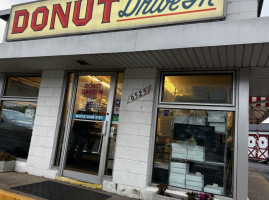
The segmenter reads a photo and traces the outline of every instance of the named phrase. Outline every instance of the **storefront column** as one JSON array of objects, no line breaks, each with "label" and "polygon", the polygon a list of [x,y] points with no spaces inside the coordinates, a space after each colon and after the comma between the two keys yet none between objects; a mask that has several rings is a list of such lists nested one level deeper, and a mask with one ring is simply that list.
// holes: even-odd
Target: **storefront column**
[{"label": "storefront column", "polygon": [[239,72],[238,96],[238,103],[237,101],[238,108],[237,133],[237,139],[236,137],[237,144],[234,145],[237,146],[237,156],[236,160],[237,160],[235,168],[236,176],[235,188],[236,192],[236,200],[247,200],[248,190],[248,143],[249,121],[249,73],[248,69],[240,69]]},{"label": "storefront column", "polygon": [[[113,182],[117,184],[117,193],[121,195],[139,198],[140,194],[139,188],[145,188],[147,184],[147,173],[149,161],[150,136],[152,120],[153,101],[156,76],[156,69],[127,69],[125,72],[125,77],[123,86],[123,90],[121,102],[119,122],[115,156],[115,161],[113,177]],[[149,94],[134,101],[129,103],[127,103],[129,95],[130,95],[151,85],[151,89]]]},{"label": "storefront column", "polygon": [[43,71],[40,89],[39,91],[37,107],[32,136],[28,157],[27,162],[27,173],[39,176],[44,176],[50,178],[55,178],[57,171],[50,170],[53,157],[53,149],[57,139],[56,129],[59,122],[59,117],[60,113],[59,111],[63,89],[65,72],[62,70],[52,70],[48,71]]}]

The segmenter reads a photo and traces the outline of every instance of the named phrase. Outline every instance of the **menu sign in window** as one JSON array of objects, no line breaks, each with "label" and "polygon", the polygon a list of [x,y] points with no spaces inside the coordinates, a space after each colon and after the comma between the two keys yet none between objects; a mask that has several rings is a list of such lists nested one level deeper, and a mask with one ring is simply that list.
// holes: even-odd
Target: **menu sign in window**
[{"label": "menu sign in window", "polygon": [[185,22],[222,18],[224,15],[224,0],[50,0],[48,1],[41,1],[13,6],[10,18],[10,22],[7,37],[7,41],[45,37],[75,34],[79,34],[112,30],[133,28]]}]

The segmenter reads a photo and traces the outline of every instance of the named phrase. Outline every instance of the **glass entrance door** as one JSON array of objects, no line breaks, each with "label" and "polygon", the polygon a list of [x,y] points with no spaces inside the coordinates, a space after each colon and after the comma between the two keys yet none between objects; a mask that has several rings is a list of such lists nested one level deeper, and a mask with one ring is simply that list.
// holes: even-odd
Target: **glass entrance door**
[{"label": "glass entrance door", "polygon": [[77,84],[73,87],[76,92],[72,92],[74,97],[72,104],[73,106],[69,114],[69,122],[67,126],[64,154],[63,176],[71,177],[77,179],[89,182],[94,182],[98,183],[101,181],[101,177],[104,172],[105,162],[105,155],[107,147],[108,134],[111,117],[112,108],[115,84],[115,76],[110,74],[79,74],[77,77]]}]

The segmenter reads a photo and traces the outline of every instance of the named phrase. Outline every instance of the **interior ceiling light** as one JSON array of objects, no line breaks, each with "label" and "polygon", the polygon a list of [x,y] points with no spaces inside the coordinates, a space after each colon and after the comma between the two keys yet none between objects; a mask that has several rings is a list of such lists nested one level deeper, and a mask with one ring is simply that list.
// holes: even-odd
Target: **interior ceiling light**
[{"label": "interior ceiling light", "polygon": [[177,94],[177,90],[175,86],[169,81],[167,77],[165,77],[165,80],[166,88],[171,94],[176,95]]},{"label": "interior ceiling light", "polygon": [[97,77],[93,76],[89,76],[90,78],[96,81],[101,82]]},{"label": "interior ceiling light", "polygon": [[98,82],[101,82],[101,84],[109,88],[110,88],[110,85],[107,83],[103,81],[98,79],[97,77],[93,76],[87,76],[94,80]]},{"label": "interior ceiling light", "polygon": [[23,78],[24,77],[11,77],[10,79],[24,84],[29,85],[33,87],[35,87],[39,88],[40,87],[40,83],[35,82],[31,80]]}]

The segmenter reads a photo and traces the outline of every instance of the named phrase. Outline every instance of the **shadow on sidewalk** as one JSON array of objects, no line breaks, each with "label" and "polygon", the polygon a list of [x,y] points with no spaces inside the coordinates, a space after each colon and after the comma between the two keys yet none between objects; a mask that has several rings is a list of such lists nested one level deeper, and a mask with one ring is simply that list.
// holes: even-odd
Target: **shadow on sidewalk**
[{"label": "shadow on sidewalk", "polygon": [[[129,198],[110,193],[104,191],[99,189],[93,189],[80,186],[61,182],[52,180],[23,173],[11,172],[6,173],[0,173],[0,189],[3,189],[5,191],[18,194],[24,196],[36,199],[36,200],[55,199],[71,199],[69,198],[61,198],[67,195],[71,197],[70,191],[75,193],[75,195],[79,191],[87,192],[89,193],[102,195],[100,196],[108,198],[103,198],[101,199],[114,200],[132,200],[132,198]],[[47,195],[38,195],[50,191],[55,192],[56,190],[62,188],[64,191],[66,187],[68,189],[65,191],[66,195],[56,194],[54,196],[59,196],[56,198],[52,198],[53,194]],[[75,199],[73,196],[72,200],[80,200],[84,198],[77,197],[80,195],[76,195]],[[44,187],[44,183],[50,183],[48,188]],[[20,186],[26,186],[26,190],[22,190]],[[29,187],[33,184],[37,188],[35,189]],[[93,195],[91,199],[96,199]],[[22,192],[24,192],[30,193],[28,194]],[[48,189],[50,186],[51,190]],[[18,189],[18,191],[13,189]],[[30,190],[30,192],[25,191]]]}]

